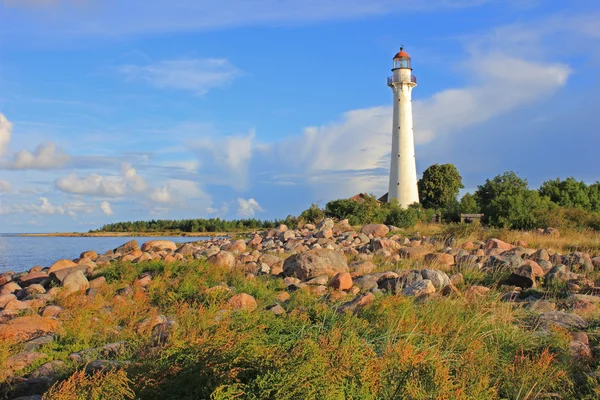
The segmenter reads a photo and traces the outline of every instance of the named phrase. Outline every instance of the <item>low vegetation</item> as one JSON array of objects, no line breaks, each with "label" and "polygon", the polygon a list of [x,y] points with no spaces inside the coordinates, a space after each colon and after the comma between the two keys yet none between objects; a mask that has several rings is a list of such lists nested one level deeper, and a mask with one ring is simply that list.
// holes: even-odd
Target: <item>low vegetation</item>
[{"label": "low vegetation", "polygon": [[[173,258],[184,250],[152,250],[152,245],[123,247],[105,256],[86,255],[100,263],[88,276],[90,283],[105,278],[105,284],[84,292],[68,294],[49,284],[53,299],[14,315],[46,315],[47,307],[59,307],[60,329],[54,333],[54,339],[34,350],[42,356],[4,378],[0,391],[7,398],[22,393],[41,369],[52,377],[52,386],[45,391],[43,399],[399,399],[539,399],[543,398],[594,399],[600,396],[599,346],[600,308],[572,296],[600,281],[599,264],[585,271],[573,265],[579,290],[565,282],[551,285],[534,276],[534,287],[517,288],[503,283],[514,269],[488,269],[494,254],[511,261],[517,253],[522,260],[536,260],[536,249],[549,249],[556,264],[568,259],[575,250],[593,255],[600,254],[600,235],[563,232],[561,236],[468,226],[418,223],[413,229],[385,234],[384,226],[367,226],[359,234],[347,226],[324,222],[320,228],[292,231],[280,229],[236,241],[216,239],[191,245],[195,256]],[[353,273],[353,288],[336,289],[330,278],[318,284],[287,278],[285,243],[313,246],[328,228],[335,232],[332,238],[320,238],[318,243],[342,250],[351,266],[370,260],[373,270]],[[403,276],[425,268],[442,269],[451,279],[452,291],[438,289],[419,296],[393,290],[384,276]],[[585,329],[556,325],[541,327],[542,306],[551,306],[584,321]],[[3,340],[0,345],[0,364],[14,366],[14,358],[25,353],[26,342]],[[273,264],[272,272],[251,261],[253,246],[268,246],[273,237],[283,244],[253,253]],[[436,257],[412,256],[406,249],[423,249],[432,254],[448,254],[454,261],[440,264]],[[234,256],[235,266],[216,262],[215,249]],[[375,289],[361,288],[360,278],[368,276],[378,279]],[[461,257],[478,253],[482,266],[461,261]],[[359,244],[348,244],[347,238],[359,239],[368,233],[373,239]],[[243,294],[256,302],[237,304],[231,299]],[[360,307],[348,307],[360,299],[372,299]],[[143,254],[158,255],[156,260],[140,261]],[[276,272],[277,259],[284,263],[284,272]],[[506,243],[487,240],[492,237],[505,239]],[[509,252],[493,246],[514,247]]]}]

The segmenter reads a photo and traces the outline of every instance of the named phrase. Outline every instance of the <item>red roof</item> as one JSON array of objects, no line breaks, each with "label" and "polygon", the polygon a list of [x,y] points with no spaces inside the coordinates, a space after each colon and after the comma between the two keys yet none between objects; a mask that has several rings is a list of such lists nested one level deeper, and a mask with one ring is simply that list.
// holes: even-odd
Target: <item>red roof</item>
[{"label": "red roof", "polygon": [[410,57],[407,53],[403,51],[403,48],[400,48],[400,50],[394,57],[394,59],[406,58],[410,58]]}]

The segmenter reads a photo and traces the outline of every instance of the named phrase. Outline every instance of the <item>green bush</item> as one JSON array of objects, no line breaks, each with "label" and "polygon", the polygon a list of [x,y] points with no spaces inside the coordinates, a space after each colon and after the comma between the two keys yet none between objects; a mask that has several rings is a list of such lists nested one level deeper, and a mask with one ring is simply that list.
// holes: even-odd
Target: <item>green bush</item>
[{"label": "green bush", "polygon": [[362,225],[370,223],[384,223],[386,216],[386,212],[377,200],[374,195],[370,195],[358,201],[347,199],[340,199],[331,201],[326,204],[325,213],[328,217],[335,218],[340,220],[344,219],[348,219],[351,225]]},{"label": "green bush", "polygon": [[397,203],[393,204],[392,202],[392,206],[388,207],[388,212],[385,220],[385,224],[395,226],[401,228],[409,228],[415,226],[420,219],[420,214],[418,209],[414,208],[402,209]]},{"label": "green bush", "polygon": [[557,206],[548,197],[540,196],[537,191],[528,189],[527,181],[520,178],[513,172],[507,172],[491,180],[486,180],[485,185],[480,185],[475,193],[475,197],[484,214],[484,222],[492,226],[516,229],[530,229],[548,226],[548,218]]},{"label": "green bush", "polygon": [[307,223],[317,223],[325,218],[325,213],[317,204],[313,203],[308,209],[303,211],[300,215],[300,219]]}]

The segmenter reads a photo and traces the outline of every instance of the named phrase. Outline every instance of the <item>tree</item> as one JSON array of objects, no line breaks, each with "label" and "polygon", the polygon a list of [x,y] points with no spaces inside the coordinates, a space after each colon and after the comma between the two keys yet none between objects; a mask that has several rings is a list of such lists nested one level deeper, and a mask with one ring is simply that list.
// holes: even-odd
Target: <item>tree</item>
[{"label": "tree", "polygon": [[461,198],[459,206],[460,213],[467,214],[475,214],[480,213],[480,208],[474,195],[470,193],[467,193]]},{"label": "tree", "polygon": [[551,212],[556,206],[547,196],[541,196],[536,190],[529,190],[527,181],[520,178],[513,172],[506,172],[490,180],[486,180],[485,184],[478,186],[475,197],[484,215],[484,222],[494,226],[518,229],[530,229],[540,227],[544,227]]},{"label": "tree", "polygon": [[422,178],[418,182],[420,201],[424,208],[437,209],[443,208],[455,201],[456,201],[460,189],[464,188],[462,182],[462,178],[454,165],[450,164],[433,164],[424,171]]},{"label": "tree", "polygon": [[563,180],[557,179],[544,182],[538,190],[540,195],[545,196],[558,205],[563,207],[574,208],[578,208],[590,211],[592,210],[592,205],[590,199],[591,192],[587,185],[582,181],[577,181],[574,177],[570,177]]}]

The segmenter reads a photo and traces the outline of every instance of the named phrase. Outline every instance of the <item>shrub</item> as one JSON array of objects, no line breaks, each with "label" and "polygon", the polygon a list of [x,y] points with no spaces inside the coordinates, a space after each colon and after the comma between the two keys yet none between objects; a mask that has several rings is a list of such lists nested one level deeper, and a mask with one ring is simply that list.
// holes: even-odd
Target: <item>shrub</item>
[{"label": "shrub", "polygon": [[325,213],[317,204],[313,203],[308,209],[303,211],[300,215],[300,219],[307,223],[317,223],[325,218]]},{"label": "shrub", "polygon": [[326,204],[325,213],[328,217],[339,219],[348,219],[351,225],[361,225],[369,223],[383,223],[385,219],[385,212],[378,201],[372,194],[362,199],[362,201],[357,201],[349,199],[340,199],[331,201]]},{"label": "shrub", "polygon": [[102,400],[107,399],[116,400],[135,399],[135,394],[130,387],[131,382],[128,378],[126,372],[122,370],[110,370],[105,372],[101,371],[93,375],[88,375],[82,370],[74,373],[66,380],[56,384],[49,389],[42,398],[44,400]]},{"label": "shrub", "polygon": [[385,224],[395,226],[401,228],[407,228],[415,226],[419,220],[419,213],[414,209],[403,209],[399,207],[396,207],[388,211],[385,221]]}]

